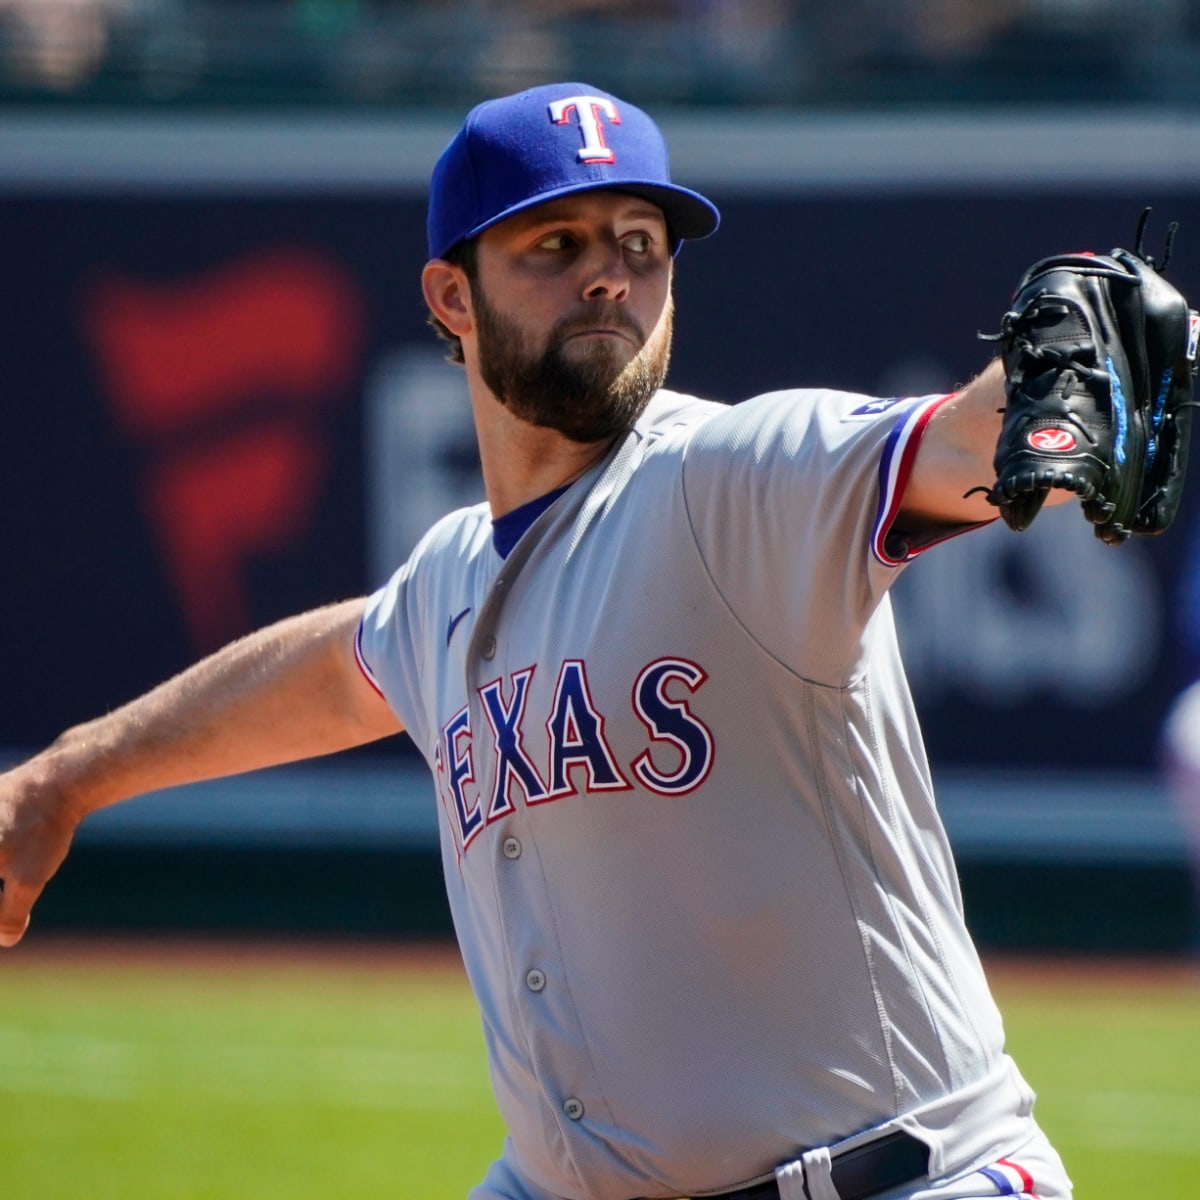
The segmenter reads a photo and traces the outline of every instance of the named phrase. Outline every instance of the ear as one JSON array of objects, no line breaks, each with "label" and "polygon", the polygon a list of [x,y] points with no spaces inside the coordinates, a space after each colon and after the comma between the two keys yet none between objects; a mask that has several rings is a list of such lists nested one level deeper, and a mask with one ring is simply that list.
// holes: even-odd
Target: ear
[{"label": "ear", "polygon": [[422,275],[422,287],[425,301],[429,309],[447,329],[460,338],[473,329],[471,311],[469,283],[462,269],[439,258],[426,263]]}]

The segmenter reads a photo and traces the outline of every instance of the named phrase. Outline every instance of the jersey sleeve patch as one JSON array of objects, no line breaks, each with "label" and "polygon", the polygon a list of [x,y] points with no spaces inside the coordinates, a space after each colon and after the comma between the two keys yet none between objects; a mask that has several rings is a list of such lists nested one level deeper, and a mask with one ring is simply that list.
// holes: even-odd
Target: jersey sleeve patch
[{"label": "jersey sleeve patch", "polygon": [[844,416],[842,420],[861,419],[870,419],[890,410],[898,405],[911,402],[911,398],[897,396],[888,398],[878,398],[870,400],[856,407]]},{"label": "jersey sleeve patch", "polygon": [[[952,398],[953,393],[915,399],[899,414],[887,438],[879,464],[879,502],[873,530],[872,553],[883,566],[897,567],[909,561],[929,545],[923,545],[918,549],[905,544],[899,545],[890,544],[889,534],[900,509],[919,445],[933,414],[941,404]],[[875,413],[894,407],[896,401],[880,401],[884,409],[874,409]],[[864,404],[858,412],[872,407]]]}]

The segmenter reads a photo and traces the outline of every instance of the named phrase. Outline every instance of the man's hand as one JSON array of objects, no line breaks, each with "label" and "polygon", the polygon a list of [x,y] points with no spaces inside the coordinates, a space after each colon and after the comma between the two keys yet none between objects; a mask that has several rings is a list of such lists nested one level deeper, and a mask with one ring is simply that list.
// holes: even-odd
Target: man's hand
[{"label": "man's hand", "polygon": [[0,776],[0,879],[4,888],[0,898],[0,947],[12,947],[19,942],[29,924],[30,912],[45,885],[57,870],[68,852],[78,821],[62,793],[46,782],[40,759],[36,759]]}]

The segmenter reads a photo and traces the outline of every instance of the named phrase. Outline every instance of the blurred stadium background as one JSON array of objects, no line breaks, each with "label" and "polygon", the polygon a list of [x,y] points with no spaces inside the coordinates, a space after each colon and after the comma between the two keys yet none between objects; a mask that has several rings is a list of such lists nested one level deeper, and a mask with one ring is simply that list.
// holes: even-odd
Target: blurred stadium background
[{"label": "blurred stadium background", "polygon": [[459,107],[484,95],[558,78],[583,78],[650,102],[703,106],[814,106],[909,103],[1189,103],[1200,93],[1195,64],[1200,17],[1192,0],[555,0],[4,0],[4,97],[17,102],[272,105],[402,108],[429,103]]},{"label": "blurred stadium background", "polygon": [[[3,757],[19,758],[67,725],[119,704],[233,635],[294,611],[375,587],[438,513],[481,494],[460,382],[424,328],[419,292],[425,179],[467,107],[488,95],[562,77],[625,93],[662,118],[678,179],[709,191],[725,213],[721,235],[681,256],[675,386],[733,402],[769,387],[815,383],[893,395],[950,389],[987,361],[976,332],[991,330],[1027,263],[1048,252],[1125,243],[1149,203],[1151,248],[1180,221],[1172,278],[1200,298],[1200,4],[1192,0],[434,0],[0,0],[0,236],[4,315],[0,507]],[[896,591],[903,638],[973,922],[986,949],[1186,954],[1197,928],[1182,806],[1164,768],[1163,729],[1177,699],[1200,675],[1200,488],[1192,485],[1179,524],[1165,537],[1108,551],[1073,514],[1049,514],[1020,540],[996,530],[944,547],[907,573]],[[401,743],[330,761],[133,802],[95,817],[37,913],[38,928],[404,936],[446,933],[429,785],[412,749]]]}]

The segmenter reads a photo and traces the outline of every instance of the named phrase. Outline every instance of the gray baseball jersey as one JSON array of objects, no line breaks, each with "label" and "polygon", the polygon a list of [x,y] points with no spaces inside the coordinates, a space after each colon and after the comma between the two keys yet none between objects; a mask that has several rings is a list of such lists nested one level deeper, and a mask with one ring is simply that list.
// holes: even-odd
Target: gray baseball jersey
[{"label": "gray baseball jersey", "polygon": [[1032,1094],[1004,1052],[1002,1026],[964,923],[957,884],[899,654],[887,592],[900,567],[925,546],[901,543],[891,529],[918,441],[938,398],[888,402],[828,391],[784,391],[730,408],[664,391],[609,455],[538,514],[505,559],[496,550],[487,506],[465,509],[437,523],[390,582],[369,600],[359,635],[360,665],[406,725],[434,772],[448,894],[469,977],[480,1001],[495,1093],[510,1134],[503,1161],[473,1197],[622,1199],[712,1193],[769,1176],[778,1162],[892,1121],[929,1143],[934,1177],[995,1160],[1033,1135]]}]

